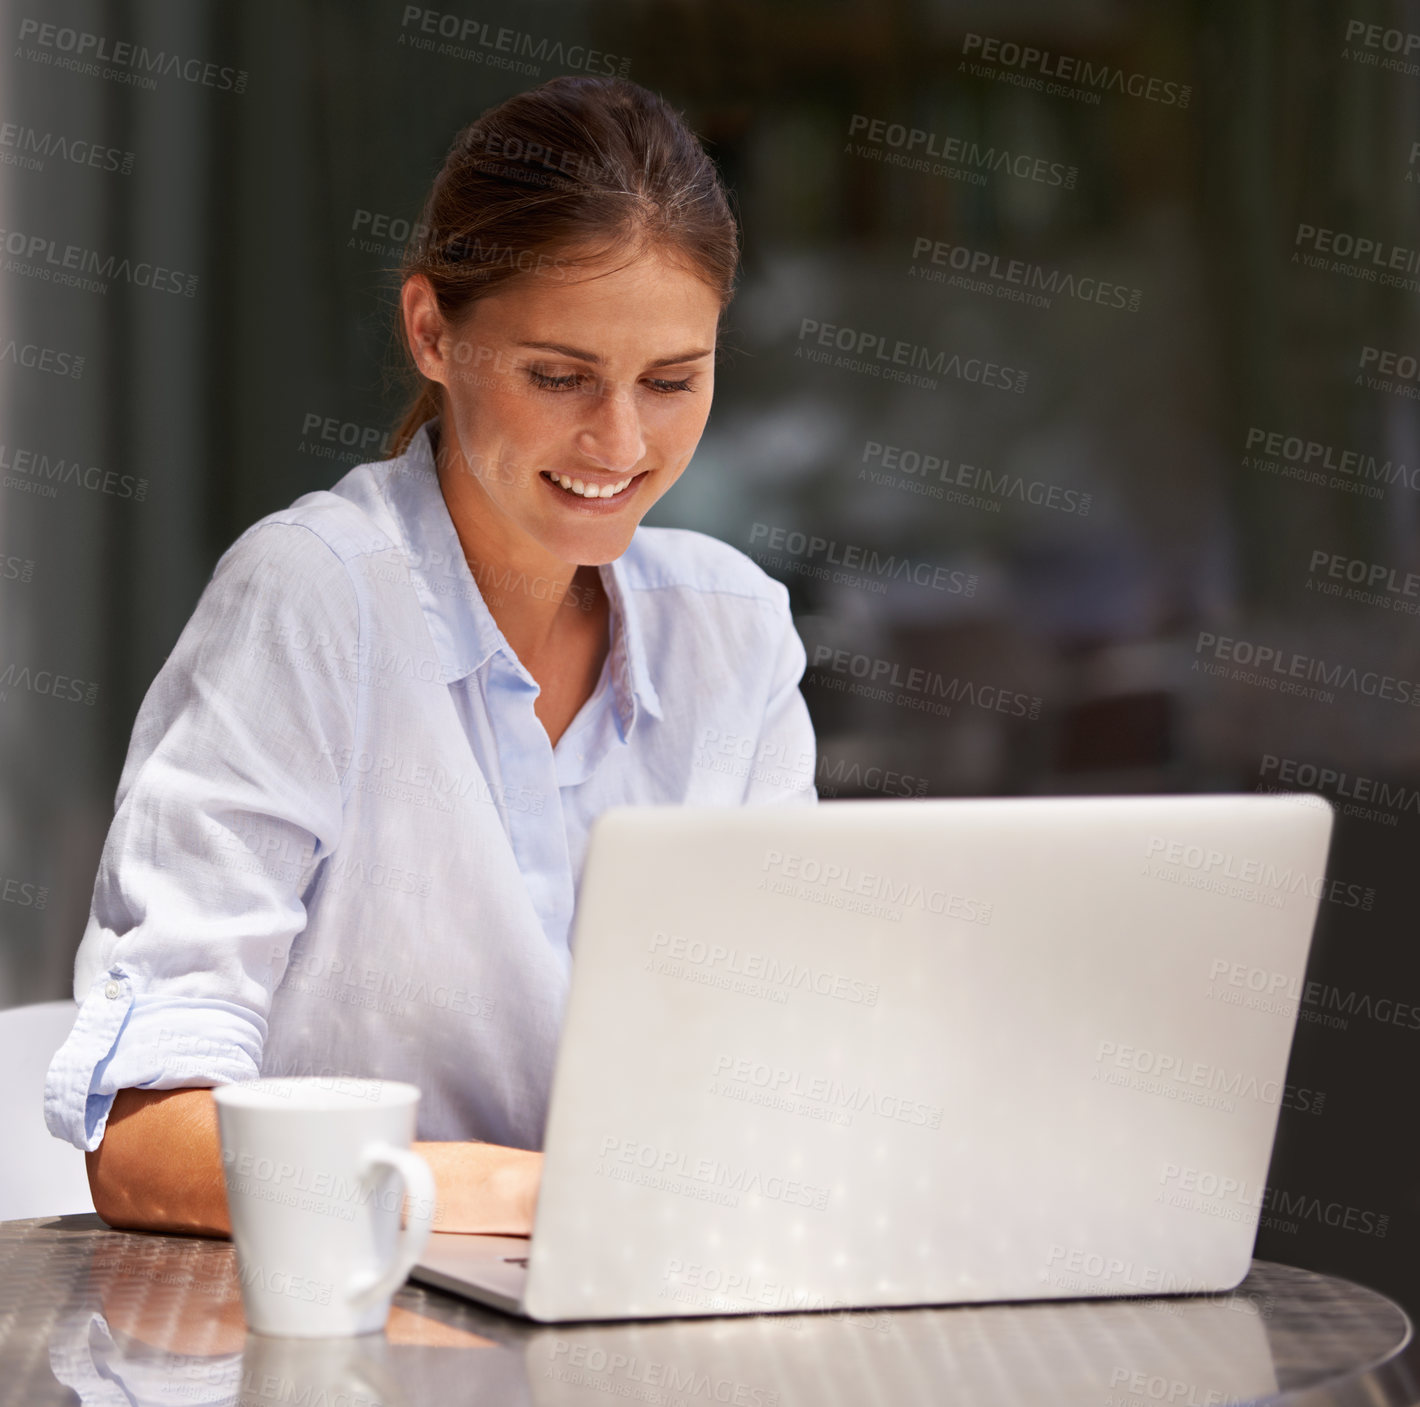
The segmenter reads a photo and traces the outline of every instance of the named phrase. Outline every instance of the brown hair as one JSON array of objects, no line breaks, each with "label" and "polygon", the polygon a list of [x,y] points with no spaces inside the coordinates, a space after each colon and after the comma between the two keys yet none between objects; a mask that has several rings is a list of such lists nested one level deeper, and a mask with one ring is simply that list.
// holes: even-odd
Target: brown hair
[{"label": "brown hair", "polygon": [[[733,295],[739,255],[737,224],[716,167],[682,117],[662,97],[627,79],[561,75],[490,108],[457,135],[433,184],[398,271],[400,283],[417,273],[430,280],[441,316],[456,326],[477,300],[529,273],[587,265],[624,251],[629,264],[653,244],[710,285],[720,297],[722,313]],[[420,384],[392,437],[391,457],[402,453],[421,424],[441,411],[441,386],[418,375],[402,316],[396,319],[406,364]]]}]

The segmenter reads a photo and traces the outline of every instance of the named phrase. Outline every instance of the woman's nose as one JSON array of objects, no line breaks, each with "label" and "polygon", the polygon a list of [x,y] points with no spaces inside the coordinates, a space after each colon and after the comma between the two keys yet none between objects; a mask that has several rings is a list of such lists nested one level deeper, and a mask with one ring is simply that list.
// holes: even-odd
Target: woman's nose
[{"label": "woman's nose", "polygon": [[645,456],[645,445],[640,419],[634,396],[624,389],[602,386],[589,397],[587,420],[578,437],[578,448],[597,464],[611,472],[630,470]]}]

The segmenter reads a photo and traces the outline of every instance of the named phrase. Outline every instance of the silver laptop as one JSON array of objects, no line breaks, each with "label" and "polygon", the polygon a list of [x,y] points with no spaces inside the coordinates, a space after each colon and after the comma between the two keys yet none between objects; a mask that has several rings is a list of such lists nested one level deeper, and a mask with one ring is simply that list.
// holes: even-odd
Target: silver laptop
[{"label": "silver laptop", "polygon": [[536,1321],[562,1322],[1232,1290],[1248,1272],[1280,1110],[1319,1110],[1325,1092],[1287,1083],[1297,1004],[1324,882],[1333,811],[1316,797],[1219,796],[823,802],[812,808],[613,807],[593,824],[573,929],[573,973],[551,1096],[536,1221],[530,1238],[434,1234],[413,1277]]}]

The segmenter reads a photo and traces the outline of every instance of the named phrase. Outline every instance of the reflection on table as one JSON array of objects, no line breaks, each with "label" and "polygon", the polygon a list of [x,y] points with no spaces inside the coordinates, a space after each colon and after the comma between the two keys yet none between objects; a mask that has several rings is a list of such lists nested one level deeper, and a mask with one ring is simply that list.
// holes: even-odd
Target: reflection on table
[{"label": "reflection on table", "polygon": [[605,1324],[535,1325],[411,1284],[398,1294],[384,1334],[339,1340],[280,1340],[246,1333],[230,1242],[112,1232],[92,1216],[0,1224],[0,1379],[15,1402],[107,1404],[315,1404],[397,1407],[468,1399],[559,1407],[625,1398],[668,1404],[731,1403],[754,1407],[881,1402],[907,1407],[948,1402],[1098,1407],[1249,1402],[1330,1384],[1321,1400],[1388,1404],[1415,1401],[1394,1363],[1410,1337],[1404,1312],[1380,1294],[1312,1272],[1258,1262],[1239,1290],[1225,1295],[719,1317]]}]

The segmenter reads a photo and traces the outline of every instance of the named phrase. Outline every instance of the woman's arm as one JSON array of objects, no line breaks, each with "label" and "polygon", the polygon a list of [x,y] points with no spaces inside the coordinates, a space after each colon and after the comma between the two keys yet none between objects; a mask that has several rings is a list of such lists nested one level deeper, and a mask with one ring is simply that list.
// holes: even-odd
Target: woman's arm
[{"label": "woman's arm", "polygon": [[[109,1226],[125,1229],[216,1236],[230,1235],[216,1106],[209,1089],[141,1090],[129,1088],[116,1094],[101,1144],[85,1156],[95,1210]],[[412,1147],[429,1162],[437,1187],[436,1231],[530,1235],[542,1163],[542,1153],[478,1142],[416,1142]]]}]

